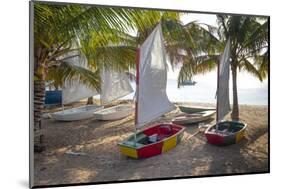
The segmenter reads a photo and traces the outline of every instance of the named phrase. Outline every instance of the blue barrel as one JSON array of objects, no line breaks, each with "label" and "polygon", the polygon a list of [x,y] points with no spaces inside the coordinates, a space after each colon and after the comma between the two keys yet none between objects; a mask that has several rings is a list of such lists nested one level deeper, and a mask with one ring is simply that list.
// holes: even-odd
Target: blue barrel
[{"label": "blue barrel", "polygon": [[62,102],[62,91],[60,90],[57,90],[53,91],[45,91],[45,105],[54,105],[61,104]]}]

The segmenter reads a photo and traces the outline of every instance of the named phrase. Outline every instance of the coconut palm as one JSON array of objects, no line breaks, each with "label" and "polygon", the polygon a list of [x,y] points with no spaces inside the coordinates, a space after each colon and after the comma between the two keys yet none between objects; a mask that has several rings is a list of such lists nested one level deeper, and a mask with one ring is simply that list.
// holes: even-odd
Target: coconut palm
[{"label": "coconut palm", "polygon": [[[86,49],[81,45],[86,44],[81,41],[90,37],[95,37],[99,39],[99,48],[106,44],[111,40],[104,34],[109,34],[113,37],[117,30],[121,32],[127,31],[133,28],[132,17],[135,17],[139,13],[135,10],[130,10],[111,8],[106,8],[77,5],[52,5],[39,2],[32,2],[34,7],[34,127],[36,131],[40,130],[41,117],[44,106],[45,86],[45,81],[55,79],[57,84],[61,84],[66,80],[78,79],[80,81],[99,90],[99,75],[96,68],[91,71],[67,63],[66,59],[72,56],[79,56]],[[34,141],[40,145],[41,134]]]},{"label": "coconut palm", "polygon": [[[129,70],[135,67],[135,63],[136,51],[137,45],[142,43],[150,33],[158,22],[161,21],[166,41],[166,47],[168,53],[172,59],[176,59],[178,56],[176,49],[181,46],[174,46],[184,40],[180,37],[191,32],[185,30],[179,20],[179,13],[164,11],[141,10],[137,9],[106,8],[76,5],[52,5],[35,2],[34,11],[35,18],[34,21],[34,54],[35,60],[34,65],[34,119],[35,129],[39,130],[44,101],[45,89],[45,81],[51,80],[55,82],[56,86],[62,86],[66,80],[78,80],[98,90],[99,90],[99,68],[103,66],[121,70]],[[85,55],[88,61],[89,70],[67,63],[66,59],[71,57],[81,55]],[[138,36],[132,36],[128,34],[131,31],[136,31]],[[186,44],[193,44],[188,34],[184,39],[190,40]]]},{"label": "coconut palm", "polygon": [[240,16],[235,16],[217,15],[218,28],[209,28],[209,30],[201,28],[201,41],[198,45],[198,56],[190,58],[191,60],[184,64],[180,71],[179,77],[179,81],[185,80],[189,75],[203,73],[213,70],[217,67],[221,54],[228,38],[231,40],[231,66],[233,89],[233,107],[231,115],[233,120],[239,120],[239,112],[237,88],[237,72],[243,70],[255,76],[261,81],[267,78],[268,72],[268,20],[262,17]]}]

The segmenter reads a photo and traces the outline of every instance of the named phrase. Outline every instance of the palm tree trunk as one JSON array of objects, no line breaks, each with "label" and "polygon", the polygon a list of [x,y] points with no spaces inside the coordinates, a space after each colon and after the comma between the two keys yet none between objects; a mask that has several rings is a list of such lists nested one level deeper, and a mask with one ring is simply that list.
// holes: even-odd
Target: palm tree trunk
[{"label": "palm tree trunk", "polygon": [[89,104],[93,104],[93,97],[89,97],[87,101],[88,106]]},{"label": "palm tree trunk", "polygon": [[42,79],[36,79],[34,82],[34,151],[37,152],[41,152],[45,149],[44,142],[44,137],[42,133],[41,134],[42,129],[41,126],[42,116],[44,108],[45,92],[45,81]]},{"label": "palm tree trunk", "polygon": [[44,110],[45,92],[45,71],[44,63],[39,61],[41,59],[37,58],[40,57],[40,49],[39,49],[35,57],[34,68],[34,117],[34,151],[37,152],[41,152],[45,150],[44,140],[44,136],[42,132],[42,126],[41,128],[42,120],[42,115]]},{"label": "palm tree trunk", "polygon": [[239,119],[239,110],[238,101],[237,84],[237,67],[234,63],[231,67],[232,74],[233,90],[233,106],[231,116],[232,120],[234,120],[238,121]]}]

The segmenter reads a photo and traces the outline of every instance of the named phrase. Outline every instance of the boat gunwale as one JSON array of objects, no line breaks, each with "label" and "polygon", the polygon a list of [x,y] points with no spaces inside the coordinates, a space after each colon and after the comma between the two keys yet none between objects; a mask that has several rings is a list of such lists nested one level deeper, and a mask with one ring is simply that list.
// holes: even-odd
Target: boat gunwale
[{"label": "boat gunwale", "polygon": [[[72,112],[71,110],[77,109],[77,110],[81,109],[82,110],[85,108],[90,107],[94,107],[89,110],[93,110],[98,109],[100,110],[96,110],[98,111],[102,110],[104,107],[105,106],[97,105],[84,105],[77,107],[73,107],[63,110],[57,111],[50,114],[53,115],[61,115],[70,114],[68,115],[73,114],[77,114],[82,112],[86,112],[84,111],[78,111]],[[99,109],[100,107],[101,109]]]},{"label": "boat gunwale", "polygon": [[138,132],[136,134],[142,133],[143,131],[156,126],[161,125],[167,124],[174,125],[181,128],[178,132],[174,134],[159,141],[149,144],[147,144],[142,146],[136,147],[138,146],[130,146],[123,143],[124,141],[129,141],[127,140],[133,136],[131,135],[124,140],[123,141],[123,142],[118,142],[118,145],[121,146],[122,146],[138,150],[145,147],[158,144],[162,142],[166,141],[171,138],[175,136],[179,135],[184,132],[185,128],[186,127],[177,124],[171,123],[157,123],[159,124],[155,124],[146,128],[145,129]]}]

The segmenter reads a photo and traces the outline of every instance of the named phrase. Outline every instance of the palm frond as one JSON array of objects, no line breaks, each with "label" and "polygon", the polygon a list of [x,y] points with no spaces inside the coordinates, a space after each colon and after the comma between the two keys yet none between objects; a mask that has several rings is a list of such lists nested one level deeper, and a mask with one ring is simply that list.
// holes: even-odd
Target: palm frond
[{"label": "palm frond", "polygon": [[259,79],[261,82],[263,79],[263,78],[260,73],[258,69],[248,60],[247,59],[243,59],[242,61],[241,59],[241,68],[246,71],[248,72]]},{"label": "palm frond", "polygon": [[93,72],[85,68],[78,66],[72,64],[65,61],[60,61],[60,63],[58,66],[54,66],[49,69],[48,76],[49,79],[54,81],[61,86],[63,86],[64,81],[77,81],[95,89],[100,92],[100,75],[98,71]]}]

